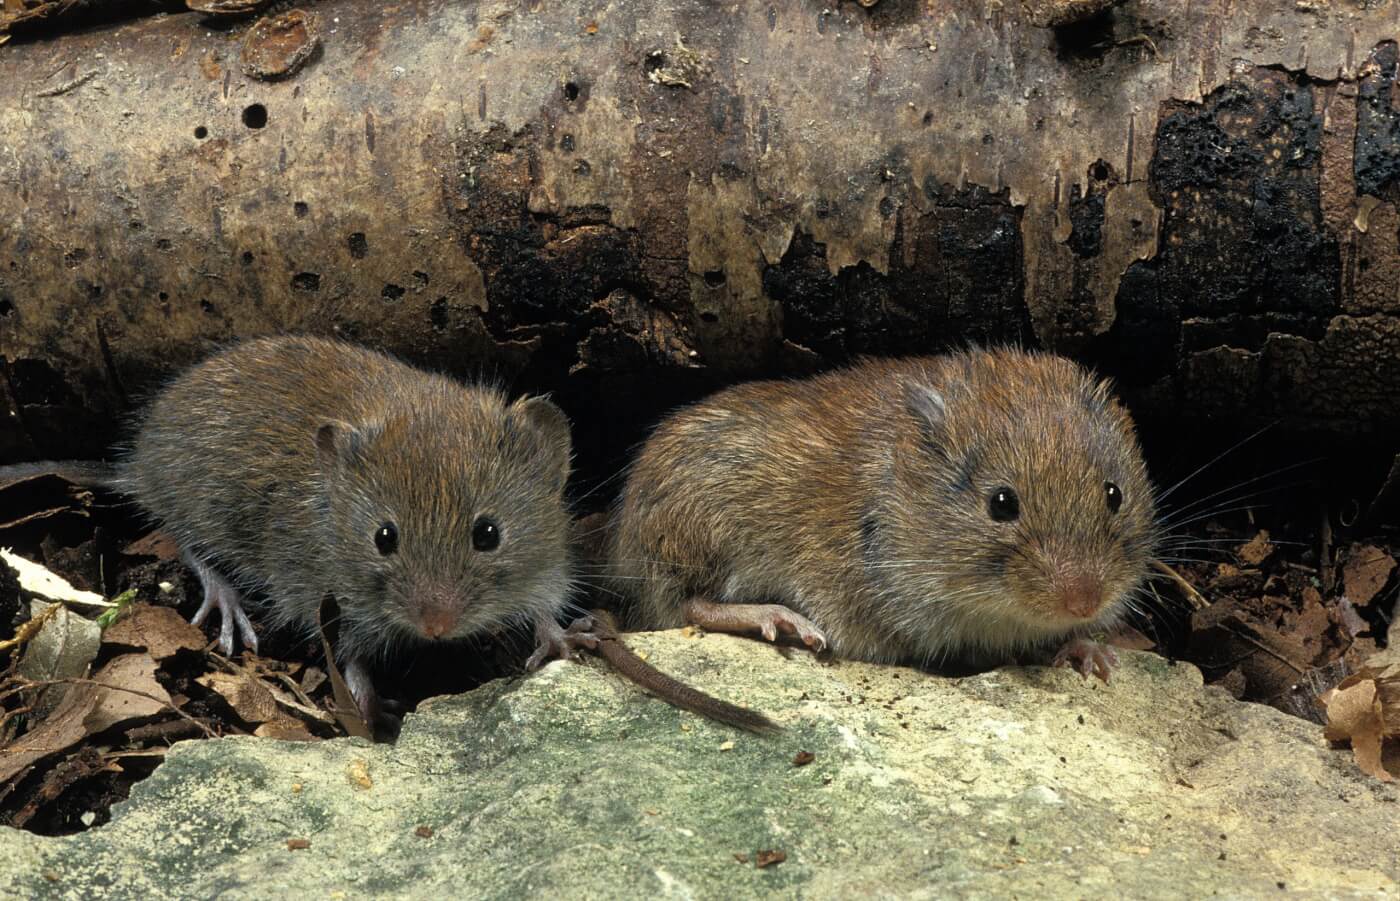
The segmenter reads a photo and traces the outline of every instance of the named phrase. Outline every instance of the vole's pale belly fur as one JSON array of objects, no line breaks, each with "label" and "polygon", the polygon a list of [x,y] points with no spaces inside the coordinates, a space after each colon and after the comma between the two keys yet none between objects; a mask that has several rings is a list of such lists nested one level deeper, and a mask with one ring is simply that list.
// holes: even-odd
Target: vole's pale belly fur
[{"label": "vole's pale belly fur", "polygon": [[[779,603],[798,611],[823,631],[834,654],[875,661],[994,658],[1106,625],[1120,615],[1122,605],[1112,598],[1092,623],[1066,623],[1023,608],[979,573],[992,567],[955,547],[939,548],[939,529],[977,528],[986,508],[977,494],[974,508],[928,522],[929,545],[911,557],[907,539],[919,523],[907,476],[900,482],[898,461],[924,453],[905,402],[905,385],[918,381],[957,398],[953,383],[967,374],[992,378],[1019,361],[1015,352],[1001,352],[978,370],[962,356],[872,362],[798,382],[769,382],[740,385],[678,412],[662,423],[640,451],[614,513],[611,563],[619,588],[637,599],[639,624],[666,627],[682,625],[685,602],[695,597],[732,604]],[[1064,403],[1072,421],[1080,404],[1097,417],[1095,382],[1063,359],[1030,358],[1032,369],[1046,361],[1052,371],[1004,391],[995,384],[986,404],[994,412],[1010,403],[1004,394],[1025,391],[1031,406]],[[1129,426],[1126,436],[1110,435],[1084,453],[1130,472],[1113,478],[1130,483],[1141,505],[1151,501]],[[964,441],[957,418],[976,403],[951,401],[948,469],[974,465],[986,455],[975,438]],[[948,473],[945,480],[931,479],[923,502],[936,507],[955,497],[959,473]],[[1088,479],[1090,503],[1105,481],[1098,474],[1066,468],[1075,486]],[[1136,556],[1107,580],[1126,585],[1140,580]],[[1029,455],[1026,472],[1054,472],[1055,462]],[[1103,414],[1106,428],[1117,428],[1116,407]],[[1088,529],[1069,516],[1075,536]],[[1043,417],[1053,431],[1058,411]],[[1092,445],[1100,424],[1088,425]],[[1066,455],[1051,442],[1047,454]]]}]

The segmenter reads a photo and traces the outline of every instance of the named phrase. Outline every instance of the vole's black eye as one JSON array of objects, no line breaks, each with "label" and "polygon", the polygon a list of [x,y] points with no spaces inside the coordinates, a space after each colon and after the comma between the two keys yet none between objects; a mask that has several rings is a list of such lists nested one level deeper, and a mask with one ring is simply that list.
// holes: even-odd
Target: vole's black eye
[{"label": "vole's black eye", "polygon": [[500,530],[494,521],[486,517],[478,517],[473,525],[472,534],[473,547],[479,551],[490,551],[496,549],[500,543]]},{"label": "vole's black eye", "polygon": [[1002,487],[993,491],[988,500],[988,512],[992,519],[999,522],[1006,522],[1016,520],[1019,515],[1019,500],[1014,490],[1008,487]]},{"label": "vole's black eye", "polygon": [[1106,502],[1110,512],[1116,514],[1121,508],[1123,501],[1123,494],[1120,488],[1115,484],[1111,482],[1105,482]]},{"label": "vole's black eye", "polygon": [[374,542],[380,554],[386,556],[395,552],[398,544],[398,534],[396,525],[392,522],[385,522],[374,532]]}]

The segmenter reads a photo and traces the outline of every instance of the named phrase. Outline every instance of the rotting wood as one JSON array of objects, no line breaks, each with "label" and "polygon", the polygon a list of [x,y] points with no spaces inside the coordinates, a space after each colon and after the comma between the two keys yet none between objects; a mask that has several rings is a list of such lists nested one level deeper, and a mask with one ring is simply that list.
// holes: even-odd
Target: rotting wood
[{"label": "rotting wood", "polygon": [[807,371],[860,354],[935,350],[964,339],[1025,341],[1080,355],[1115,376],[1141,414],[1180,410],[1230,423],[1255,416],[1337,433],[1400,426],[1400,238],[1400,150],[1394,132],[1399,4],[1242,4],[1133,0],[1076,27],[1034,28],[1019,4],[881,2],[870,8],[786,0],[735,6],[611,0],[584,14],[570,4],[318,2],[322,49],[299,73],[271,84],[245,77],[238,55],[248,22],[213,30],[193,12],[4,46],[0,68],[0,385],[19,427],[0,440],[0,458],[99,452],[125,399],[221,340],[275,330],[311,330],[360,338],[450,370],[515,378],[519,387],[553,391],[577,422],[582,453],[613,460],[654,413],[716,384],[751,375]]}]

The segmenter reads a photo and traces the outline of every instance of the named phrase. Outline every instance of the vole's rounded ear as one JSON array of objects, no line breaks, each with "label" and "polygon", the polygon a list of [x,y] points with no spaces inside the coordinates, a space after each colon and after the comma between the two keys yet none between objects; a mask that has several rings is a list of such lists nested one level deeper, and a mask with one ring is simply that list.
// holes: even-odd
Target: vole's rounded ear
[{"label": "vole's rounded ear", "polygon": [[356,461],[377,430],[375,427],[369,426],[358,428],[340,420],[331,420],[322,424],[317,430],[315,439],[319,461],[325,471],[330,471],[340,466]]},{"label": "vole's rounded ear", "polygon": [[941,432],[947,415],[947,404],[943,395],[929,386],[917,383],[910,383],[906,388],[905,402],[907,411],[919,421],[921,425],[934,433]]},{"label": "vole's rounded ear", "polygon": [[948,408],[948,401],[945,394],[927,385],[914,382],[907,385],[905,391],[905,405],[916,426],[921,437],[921,446],[928,451],[944,457],[948,455],[946,447]]},{"label": "vole's rounded ear", "polygon": [[562,487],[568,476],[572,448],[570,423],[563,411],[546,396],[522,397],[511,406],[521,419],[541,437],[543,445],[550,451],[559,475],[559,486]]}]

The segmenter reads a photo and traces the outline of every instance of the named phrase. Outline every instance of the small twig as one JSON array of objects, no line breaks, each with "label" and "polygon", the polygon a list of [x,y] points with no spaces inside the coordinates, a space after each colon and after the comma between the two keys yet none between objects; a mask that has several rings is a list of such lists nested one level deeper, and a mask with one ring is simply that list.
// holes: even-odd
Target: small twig
[{"label": "small twig", "polygon": [[98,70],[92,70],[69,81],[50,89],[36,92],[36,97],[55,97],[69,92],[85,84],[98,75]]},{"label": "small twig", "polygon": [[1183,592],[1194,608],[1200,610],[1208,608],[1210,604],[1195,588],[1170,566],[1159,560],[1154,559],[1151,564],[1154,569],[1168,576]]},{"label": "small twig", "polygon": [[0,642],[0,652],[6,651],[26,643],[36,635],[47,621],[52,618],[63,605],[59,603],[53,603],[37,616],[30,619],[18,628],[13,638]]}]

